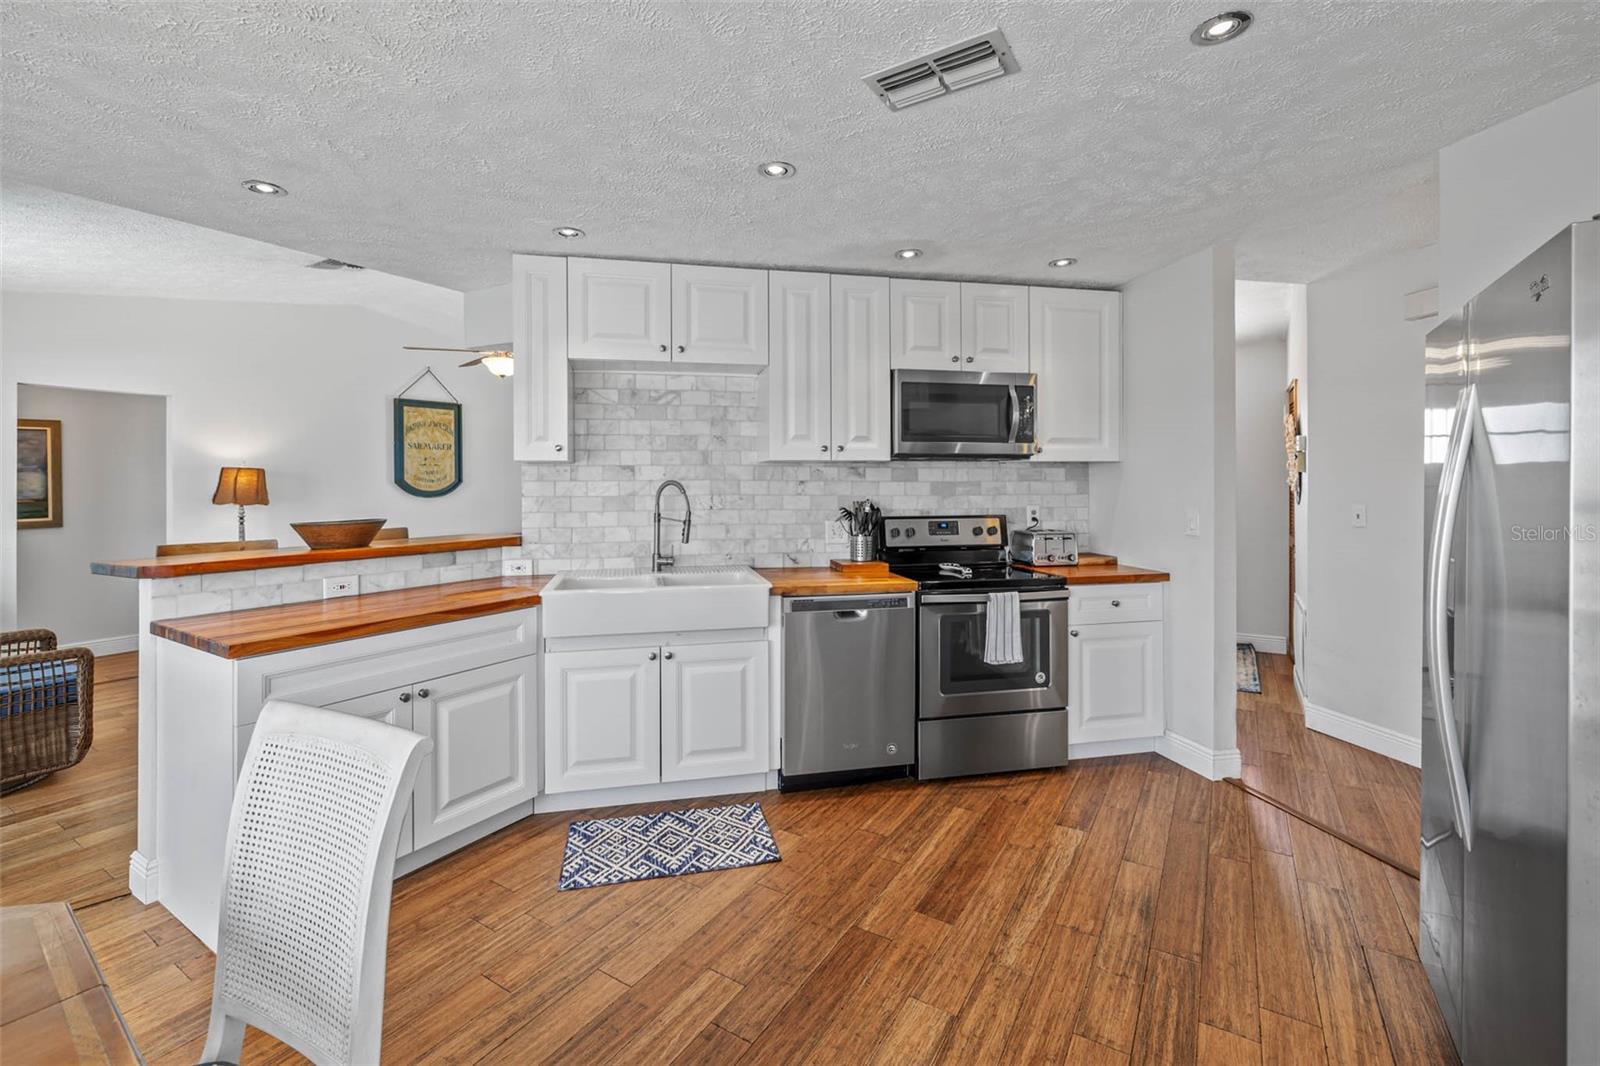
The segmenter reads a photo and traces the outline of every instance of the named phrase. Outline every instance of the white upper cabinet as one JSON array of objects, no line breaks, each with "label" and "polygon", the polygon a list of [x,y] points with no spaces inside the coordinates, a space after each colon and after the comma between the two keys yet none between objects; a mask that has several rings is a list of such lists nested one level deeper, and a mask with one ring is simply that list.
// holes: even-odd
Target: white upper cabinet
[{"label": "white upper cabinet", "polygon": [[514,458],[519,461],[570,461],[570,381],[568,363],[568,337],[567,262],[564,258],[514,255],[510,310],[515,371],[509,384],[513,391]]},{"label": "white upper cabinet", "polygon": [[890,281],[885,278],[840,275],[832,276],[832,374],[832,440],[835,458],[847,461],[887,461],[891,453],[891,374]]},{"label": "white upper cabinet", "polygon": [[662,650],[661,711],[661,780],[676,781],[765,772],[768,761],[768,647],[765,639],[721,644],[665,646]]},{"label": "white upper cabinet", "polygon": [[829,274],[773,271],[768,274],[770,293],[770,364],[762,382],[768,409],[768,458],[774,460],[816,460],[831,453],[832,390],[829,351],[830,305]]},{"label": "white upper cabinet", "polygon": [[1028,291],[1027,287],[963,282],[961,286],[961,370],[1027,373],[1029,368],[1028,319]]},{"label": "white upper cabinet", "polygon": [[571,359],[669,363],[672,338],[672,266],[662,263],[572,258],[568,259],[569,354]]},{"label": "white upper cabinet", "polygon": [[891,364],[894,369],[954,370],[961,369],[961,282],[897,279],[890,280],[891,326]]},{"label": "white upper cabinet", "polygon": [[768,365],[768,272],[763,270],[707,266],[673,265],[671,269],[672,299],[672,362],[730,366],[763,367]]},{"label": "white upper cabinet", "polygon": [[1030,289],[1030,368],[1037,378],[1037,437],[1040,447],[1033,461],[1058,462],[1113,460],[1119,459],[1121,415],[1121,295],[1115,292],[1034,287]]}]

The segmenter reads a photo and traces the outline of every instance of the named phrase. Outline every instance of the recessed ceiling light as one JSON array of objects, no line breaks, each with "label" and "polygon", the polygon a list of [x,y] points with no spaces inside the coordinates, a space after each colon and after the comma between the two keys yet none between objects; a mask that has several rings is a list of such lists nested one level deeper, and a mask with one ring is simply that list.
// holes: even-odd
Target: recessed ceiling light
[{"label": "recessed ceiling light", "polygon": [[1190,40],[1197,45],[1212,45],[1222,43],[1236,38],[1244,33],[1252,23],[1253,17],[1249,12],[1238,10],[1216,15],[1204,21],[1191,33]]},{"label": "recessed ceiling light", "polygon": [[1050,260],[1047,265],[1053,268],[1060,268],[1072,266],[1077,263],[1078,259],[1070,257],[1065,257]]},{"label": "recessed ceiling light", "polygon": [[920,257],[923,253],[920,249],[912,248],[905,248],[896,251],[894,254],[896,258],[904,260],[914,259]]},{"label": "recessed ceiling light", "polygon": [[258,179],[247,179],[241,183],[243,187],[252,192],[264,195],[283,196],[288,195],[288,190],[284,187],[275,183]]},{"label": "recessed ceiling light", "polygon": [[795,165],[782,161],[769,161],[758,165],[758,172],[768,178],[785,178],[793,176],[797,171]]},{"label": "recessed ceiling light", "polygon": [[553,230],[554,234],[561,238],[572,239],[581,238],[585,236],[585,232],[581,229],[569,226],[558,227]]}]

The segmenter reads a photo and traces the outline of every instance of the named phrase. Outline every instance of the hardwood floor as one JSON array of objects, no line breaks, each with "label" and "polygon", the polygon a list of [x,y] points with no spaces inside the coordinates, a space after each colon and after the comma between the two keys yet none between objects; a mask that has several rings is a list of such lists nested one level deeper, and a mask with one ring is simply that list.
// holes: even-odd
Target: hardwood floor
[{"label": "hardwood floor", "polygon": [[[384,1047],[387,1062],[976,1063],[1450,1063],[1456,1059],[1415,955],[1416,884],[1356,850],[1225,784],[1208,782],[1152,755],[1080,762],[1064,770],[929,784],[906,782],[760,798],[784,854],[781,864],[565,893],[554,890],[569,814],[533,817],[397,883],[392,915]],[[67,895],[124,878],[131,824],[116,838],[108,808],[86,832],[72,809],[122,793],[122,818],[131,823],[131,708],[107,697],[92,759],[49,785],[5,799],[3,903]],[[136,1039],[151,1063],[196,1061],[208,1018],[212,956],[163,909],[122,898],[80,908],[79,917]],[[252,1031],[245,1050],[249,1064],[299,1060],[277,1042]],[[101,775],[117,764],[130,779],[119,787]],[[26,1062],[26,1052],[5,1048],[6,1062]]]},{"label": "hardwood floor", "polygon": [[1416,768],[1306,728],[1301,705],[1293,685],[1290,660],[1284,655],[1257,654],[1263,693],[1239,693],[1237,734],[1243,762],[1241,778],[1247,784],[1369,847],[1416,868],[1420,860],[1420,773]]}]

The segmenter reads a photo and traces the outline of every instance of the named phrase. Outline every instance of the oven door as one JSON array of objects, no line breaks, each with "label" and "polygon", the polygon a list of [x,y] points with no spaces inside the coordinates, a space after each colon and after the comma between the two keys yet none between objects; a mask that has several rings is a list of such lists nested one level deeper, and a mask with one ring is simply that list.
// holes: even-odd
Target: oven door
[{"label": "oven door", "polygon": [[975,593],[935,593],[922,596],[919,609],[918,715],[923,719],[1061,708],[1067,705],[1067,591],[1021,592],[1022,663],[994,665],[983,662],[988,596]]},{"label": "oven door", "polygon": [[1037,450],[1035,439],[1035,378],[1033,374],[908,371],[893,371],[893,453],[896,457],[1027,458]]}]

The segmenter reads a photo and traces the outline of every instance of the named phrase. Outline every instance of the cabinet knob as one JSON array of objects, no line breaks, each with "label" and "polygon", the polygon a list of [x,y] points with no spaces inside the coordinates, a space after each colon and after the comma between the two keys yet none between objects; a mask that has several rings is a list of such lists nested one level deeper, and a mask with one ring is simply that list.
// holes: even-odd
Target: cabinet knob
[{"label": "cabinet knob", "polygon": [[408,692],[401,692],[398,697],[399,702],[404,703],[409,703],[412,698],[411,694]]},{"label": "cabinet knob", "polygon": [[845,447],[842,443],[835,446],[835,450],[838,452],[842,452]]},{"label": "cabinet knob", "polygon": [[1075,629],[1069,631],[1069,636],[1073,637],[1077,637],[1080,633]]},{"label": "cabinet knob", "polygon": [[564,451],[564,445],[558,443],[554,445],[554,451],[558,453]]},{"label": "cabinet knob", "polygon": [[658,653],[653,651],[649,653],[648,658],[649,661],[656,661],[658,657]]},{"label": "cabinet knob", "polygon": [[967,356],[965,361],[968,363],[974,362],[974,357],[970,356]]},{"label": "cabinet knob", "polygon": [[674,653],[670,651],[663,652],[663,658],[667,660],[672,660],[674,657]]},{"label": "cabinet knob", "polygon": [[667,352],[669,347],[665,344],[658,345],[658,350],[661,352]]},{"label": "cabinet knob", "polygon": [[676,352],[681,354],[685,352],[685,347],[682,345],[678,345],[676,348]]},{"label": "cabinet knob", "polygon": [[827,445],[823,444],[820,448],[820,451],[825,454],[829,450]]},{"label": "cabinet knob", "polygon": [[954,355],[951,358],[951,362],[955,363],[959,363],[961,357]]},{"label": "cabinet knob", "polygon": [[424,699],[428,698],[430,694],[430,690],[426,688],[422,688],[417,691],[418,698]]},{"label": "cabinet knob", "polygon": [[1122,602],[1118,599],[1113,599],[1111,602],[1111,606],[1116,607],[1120,607]]}]

